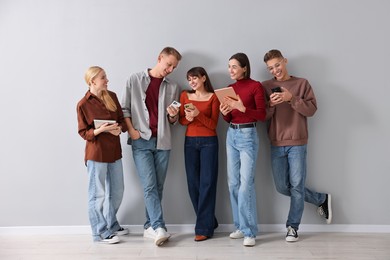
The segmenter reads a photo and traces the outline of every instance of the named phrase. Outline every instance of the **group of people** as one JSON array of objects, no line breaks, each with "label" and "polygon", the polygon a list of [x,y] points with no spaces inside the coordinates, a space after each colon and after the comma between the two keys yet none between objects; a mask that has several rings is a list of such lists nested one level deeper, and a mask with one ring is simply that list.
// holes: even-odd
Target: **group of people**
[{"label": "group of people", "polygon": [[[108,80],[104,69],[96,66],[89,68],[84,76],[89,89],[77,105],[78,133],[86,140],[85,161],[89,177],[89,217],[94,241],[111,244],[120,242],[119,236],[128,234],[129,230],[119,225],[116,215],[122,200],[124,190],[121,146],[119,136],[121,132],[128,132],[128,143],[132,148],[132,153],[137,172],[142,183],[146,213],[143,236],[152,239],[158,247],[168,241],[169,237],[163,215],[162,203],[163,189],[168,167],[171,147],[171,126],[178,122],[186,127],[184,153],[188,190],[196,216],[194,241],[203,241],[212,237],[218,224],[215,212],[218,171],[219,144],[216,130],[220,113],[228,125],[226,141],[227,178],[235,230],[228,236],[233,239],[243,239],[243,246],[255,246],[258,231],[255,184],[256,161],[259,148],[259,139],[256,126],[257,121],[267,121],[271,150],[272,172],[277,191],[290,197],[290,208],[286,224],[287,231],[286,242],[298,241],[298,230],[302,217],[305,201],[318,206],[317,210],[330,224],[332,219],[331,198],[330,194],[316,192],[305,187],[307,146],[308,138],[307,117],[313,116],[317,109],[314,93],[308,80],[289,75],[287,68],[287,60],[279,50],[271,50],[265,54],[264,61],[273,78],[262,83],[252,79],[249,59],[245,53],[236,53],[228,61],[228,71],[234,83],[230,85],[238,96],[218,100],[206,70],[201,67],[192,67],[186,74],[190,89],[179,93],[178,85],[166,77],[178,66],[182,56],[175,48],[165,47],[161,52],[154,67],[131,75],[127,81],[120,103],[115,93],[107,89]],[[96,126],[96,119],[104,123]]]}]

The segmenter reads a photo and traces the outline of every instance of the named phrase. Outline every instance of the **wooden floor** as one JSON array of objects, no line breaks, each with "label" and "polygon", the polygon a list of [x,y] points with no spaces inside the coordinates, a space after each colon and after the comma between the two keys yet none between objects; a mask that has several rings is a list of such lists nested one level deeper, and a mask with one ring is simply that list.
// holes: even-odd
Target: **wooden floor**
[{"label": "wooden floor", "polygon": [[40,235],[30,236],[14,235],[0,235],[0,260],[53,260],[70,259],[74,260],[81,259],[85,260],[92,259],[133,259],[146,260],[150,259],[169,260],[215,260],[276,259],[349,259],[357,260],[362,259],[390,260],[390,234],[376,233],[300,233],[300,241],[293,243],[287,243],[284,239],[285,234],[279,233],[272,233],[260,234],[257,238],[255,247],[249,248],[242,245],[242,239],[236,240],[228,238],[228,233],[217,233],[214,238],[201,242],[193,242],[193,234],[173,234],[168,243],[160,247],[155,246],[152,240],[143,238],[141,234],[133,234],[122,236],[119,244],[112,245],[92,243],[90,235]]}]

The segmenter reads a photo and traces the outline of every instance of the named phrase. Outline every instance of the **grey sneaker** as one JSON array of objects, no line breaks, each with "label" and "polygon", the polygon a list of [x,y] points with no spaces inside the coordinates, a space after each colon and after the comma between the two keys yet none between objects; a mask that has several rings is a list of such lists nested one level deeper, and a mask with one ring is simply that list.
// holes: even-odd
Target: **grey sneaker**
[{"label": "grey sneaker", "polygon": [[298,241],[298,235],[297,231],[293,228],[294,227],[288,226],[287,230],[286,241],[289,242],[294,242]]},{"label": "grey sneaker", "polygon": [[330,194],[326,194],[326,198],[324,202],[317,208],[317,211],[319,215],[324,217],[326,219],[326,223],[329,224],[332,222],[332,213],[331,200],[331,196]]},{"label": "grey sneaker", "polygon": [[238,230],[233,231],[235,232],[230,233],[229,237],[233,239],[239,239],[244,238],[244,233],[241,231],[237,229]]},{"label": "grey sneaker", "polygon": [[156,237],[156,233],[154,229],[150,226],[148,229],[144,229],[144,234],[142,235],[146,238],[149,238],[154,240]]}]

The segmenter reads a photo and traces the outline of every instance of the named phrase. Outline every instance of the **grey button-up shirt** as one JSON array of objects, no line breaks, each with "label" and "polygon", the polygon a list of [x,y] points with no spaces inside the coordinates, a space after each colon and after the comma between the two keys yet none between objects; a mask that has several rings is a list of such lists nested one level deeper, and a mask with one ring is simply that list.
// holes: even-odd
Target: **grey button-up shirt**
[{"label": "grey button-up shirt", "polygon": [[[121,104],[124,117],[129,117],[130,118],[135,129],[139,131],[142,139],[150,140],[152,133],[149,124],[149,113],[145,102],[146,96],[146,92],[151,80],[148,72],[149,68],[144,71],[132,74],[128,80],[122,96]],[[166,108],[175,100],[178,100],[179,96],[179,92],[177,84],[173,83],[169,79],[164,78],[161,84],[159,92],[158,113],[157,144],[157,149],[166,150],[171,150],[171,125],[168,120]]]}]

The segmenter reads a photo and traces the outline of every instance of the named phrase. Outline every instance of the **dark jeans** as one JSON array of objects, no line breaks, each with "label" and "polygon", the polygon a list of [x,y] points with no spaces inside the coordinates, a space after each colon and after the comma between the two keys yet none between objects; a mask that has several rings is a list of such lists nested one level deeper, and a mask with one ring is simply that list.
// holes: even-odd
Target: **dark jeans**
[{"label": "dark jeans", "polygon": [[187,181],[189,194],[197,217],[195,229],[195,234],[198,235],[213,236],[214,230],[218,225],[215,215],[216,193],[216,189],[218,173],[218,139],[216,135],[211,137],[185,137],[185,165],[187,177]]}]

